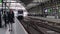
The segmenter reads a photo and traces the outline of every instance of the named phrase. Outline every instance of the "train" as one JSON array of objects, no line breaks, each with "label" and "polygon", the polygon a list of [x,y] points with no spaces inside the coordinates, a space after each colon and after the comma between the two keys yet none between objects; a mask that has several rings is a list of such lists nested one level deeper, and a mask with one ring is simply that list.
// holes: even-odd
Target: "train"
[{"label": "train", "polygon": [[[17,18],[22,20],[24,18],[28,16],[28,13],[26,9],[22,4],[18,3],[11,3],[10,5],[10,9],[12,9],[14,11],[15,15]],[[16,4],[16,5],[15,6],[15,4]]]},{"label": "train", "polygon": [[[7,9],[7,13],[10,9],[12,9],[15,15],[15,17],[17,17],[19,19],[23,19],[25,16],[26,18],[28,13],[25,7],[20,3],[18,3],[15,1],[9,1],[12,3],[7,3],[6,6],[3,6],[3,12],[6,8]],[[14,2],[14,3],[13,4],[13,2]]]}]

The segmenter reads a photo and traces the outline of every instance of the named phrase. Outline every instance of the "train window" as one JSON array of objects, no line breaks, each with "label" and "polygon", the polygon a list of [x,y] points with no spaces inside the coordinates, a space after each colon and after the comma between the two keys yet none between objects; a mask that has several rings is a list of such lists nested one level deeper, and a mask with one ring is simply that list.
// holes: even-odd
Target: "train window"
[{"label": "train window", "polygon": [[18,10],[18,14],[23,14],[23,10]]}]

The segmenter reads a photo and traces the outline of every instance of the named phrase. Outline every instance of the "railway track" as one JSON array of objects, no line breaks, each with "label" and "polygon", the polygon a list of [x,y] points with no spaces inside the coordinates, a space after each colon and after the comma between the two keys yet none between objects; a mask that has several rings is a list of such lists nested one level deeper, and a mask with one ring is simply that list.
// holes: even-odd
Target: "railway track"
[{"label": "railway track", "polygon": [[49,34],[45,31],[44,30],[43,28],[54,31],[55,32],[60,33],[60,28],[57,28],[44,23],[42,23],[42,20],[29,18],[24,19],[26,20],[22,20],[20,21],[21,23],[29,34]]}]

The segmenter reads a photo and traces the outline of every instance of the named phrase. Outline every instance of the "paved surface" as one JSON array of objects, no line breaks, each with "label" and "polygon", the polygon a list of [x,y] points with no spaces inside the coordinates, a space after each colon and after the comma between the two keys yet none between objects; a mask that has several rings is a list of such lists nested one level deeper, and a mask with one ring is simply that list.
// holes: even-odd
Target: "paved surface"
[{"label": "paved surface", "polygon": [[0,34],[5,34],[6,29],[2,28],[0,28]]},{"label": "paved surface", "polygon": [[9,31],[9,26],[6,27],[8,28],[0,28],[0,34],[28,34],[25,30],[21,24],[17,19],[18,18],[15,18],[15,22],[12,26],[12,31],[13,32]]}]

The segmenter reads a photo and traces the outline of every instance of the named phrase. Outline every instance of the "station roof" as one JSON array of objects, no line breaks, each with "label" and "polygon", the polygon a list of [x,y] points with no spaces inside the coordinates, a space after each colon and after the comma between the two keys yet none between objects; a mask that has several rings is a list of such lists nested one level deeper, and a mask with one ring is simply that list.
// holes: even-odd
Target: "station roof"
[{"label": "station roof", "polygon": [[[12,1],[19,1],[20,3],[20,1],[26,5],[26,9],[28,9],[35,6],[39,5],[39,4],[50,0],[7,0],[9,2]],[[5,0],[3,0],[5,1],[7,1]]]},{"label": "station roof", "polygon": [[35,6],[39,5],[39,4],[50,0],[19,0],[21,1],[26,5],[26,9],[28,9]]}]

